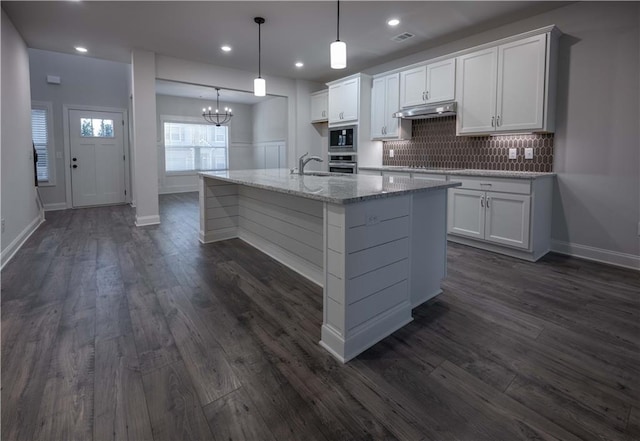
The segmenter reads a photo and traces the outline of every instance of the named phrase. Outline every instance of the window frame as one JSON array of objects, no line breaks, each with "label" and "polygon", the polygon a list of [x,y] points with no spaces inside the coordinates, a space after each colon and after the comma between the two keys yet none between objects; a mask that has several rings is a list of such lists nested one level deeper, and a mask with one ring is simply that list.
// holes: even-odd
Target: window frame
[{"label": "window frame", "polygon": [[[38,186],[47,187],[56,185],[56,159],[55,143],[53,127],[53,106],[52,102],[46,101],[31,101],[31,110],[45,110],[47,115],[47,136],[48,140],[47,144],[48,166],[48,180],[44,181],[38,180]],[[33,127],[31,127],[32,137],[33,142]]]},{"label": "window frame", "polygon": [[197,176],[199,172],[214,171],[223,171],[229,169],[229,155],[230,141],[229,130],[230,124],[225,124],[226,130],[226,134],[225,159],[227,167],[225,169],[207,170],[194,170],[172,171],[167,171],[166,166],[166,149],[164,127],[165,123],[177,123],[203,125],[212,125],[205,121],[200,117],[195,117],[171,115],[160,115],[160,132],[159,136],[161,140],[162,152],[162,161],[164,173],[165,176]]}]

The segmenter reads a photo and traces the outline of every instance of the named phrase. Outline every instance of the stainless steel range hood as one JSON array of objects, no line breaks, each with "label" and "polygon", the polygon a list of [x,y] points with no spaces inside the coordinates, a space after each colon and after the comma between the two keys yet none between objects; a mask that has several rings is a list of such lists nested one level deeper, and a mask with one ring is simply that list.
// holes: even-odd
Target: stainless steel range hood
[{"label": "stainless steel range hood", "polygon": [[454,115],[456,114],[457,102],[447,102],[438,104],[415,107],[394,113],[392,117],[406,119],[424,119],[435,118]]}]

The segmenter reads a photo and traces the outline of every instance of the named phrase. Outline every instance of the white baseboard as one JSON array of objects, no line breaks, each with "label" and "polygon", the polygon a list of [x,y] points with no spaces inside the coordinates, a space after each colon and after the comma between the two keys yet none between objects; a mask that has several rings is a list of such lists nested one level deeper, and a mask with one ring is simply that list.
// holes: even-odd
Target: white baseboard
[{"label": "white baseboard", "polygon": [[604,263],[636,270],[640,270],[640,256],[631,254],[617,252],[594,247],[554,240],[551,240],[551,248],[554,252],[593,261]]},{"label": "white baseboard", "polygon": [[178,193],[195,192],[199,191],[198,185],[196,184],[194,185],[172,186],[168,187],[164,187],[159,189],[159,194],[171,194]]},{"label": "white baseboard", "polygon": [[0,269],[2,269],[14,256],[17,252],[28,239],[44,221],[44,219],[39,212],[37,217],[32,220],[27,227],[0,253]]},{"label": "white baseboard", "polygon": [[158,215],[153,215],[149,216],[136,216],[135,226],[140,227],[153,225],[157,225],[160,224],[160,216]]},{"label": "white baseboard", "polygon": [[66,202],[62,202],[60,203],[56,203],[44,204],[44,211],[53,211],[64,210],[68,208]]}]

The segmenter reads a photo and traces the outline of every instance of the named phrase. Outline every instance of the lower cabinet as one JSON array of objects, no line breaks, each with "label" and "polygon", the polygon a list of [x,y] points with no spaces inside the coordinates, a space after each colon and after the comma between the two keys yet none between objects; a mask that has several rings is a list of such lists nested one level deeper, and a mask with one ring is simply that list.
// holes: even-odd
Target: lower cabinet
[{"label": "lower cabinet", "polygon": [[504,193],[459,189],[451,189],[449,195],[448,229],[450,234],[457,234],[496,243],[525,249],[529,248],[530,222],[530,196]]},{"label": "lower cabinet", "polygon": [[546,177],[537,179],[487,179],[476,177],[466,177],[450,176],[449,180],[462,182],[462,186],[450,189],[448,197],[448,231],[450,240],[533,261],[537,260],[550,250],[551,212],[551,203],[553,178]]}]

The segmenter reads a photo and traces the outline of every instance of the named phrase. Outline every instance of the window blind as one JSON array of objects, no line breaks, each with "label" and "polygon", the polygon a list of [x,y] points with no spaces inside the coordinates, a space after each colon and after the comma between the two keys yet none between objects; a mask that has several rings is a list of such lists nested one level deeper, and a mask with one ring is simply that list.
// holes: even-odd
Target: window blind
[{"label": "window blind", "polygon": [[49,163],[48,144],[49,140],[48,127],[48,119],[49,117],[47,109],[32,109],[32,137],[38,157],[36,168],[38,181],[49,181]]}]

